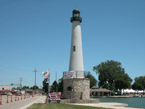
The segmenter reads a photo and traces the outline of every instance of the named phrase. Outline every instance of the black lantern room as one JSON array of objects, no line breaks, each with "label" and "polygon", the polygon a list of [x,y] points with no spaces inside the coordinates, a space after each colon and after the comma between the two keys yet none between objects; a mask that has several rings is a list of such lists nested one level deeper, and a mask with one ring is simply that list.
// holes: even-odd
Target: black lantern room
[{"label": "black lantern room", "polygon": [[76,21],[82,22],[82,18],[80,16],[80,10],[76,8],[76,9],[73,10],[72,15],[74,17],[71,17],[71,22]]}]

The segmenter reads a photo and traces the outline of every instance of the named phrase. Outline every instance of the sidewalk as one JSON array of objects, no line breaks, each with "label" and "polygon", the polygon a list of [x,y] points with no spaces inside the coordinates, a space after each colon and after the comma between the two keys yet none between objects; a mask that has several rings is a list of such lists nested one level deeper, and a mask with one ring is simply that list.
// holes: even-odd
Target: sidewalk
[{"label": "sidewalk", "polygon": [[43,97],[34,103],[45,103],[46,100],[46,96],[41,96]]},{"label": "sidewalk", "polygon": [[26,109],[35,103],[44,103],[45,100],[43,100],[47,98],[45,96],[41,96],[40,98],[28,104],[21,108],[19,109]]},{"label": "sidewalk", "polygon": [[3,100],[2,105],[0,105],[0,109],[26,109],[33,104],[40,100],[40,102],[43,97],[44,96],[42,96],[36,96],[32,97],[24,99],[17,101],[12,100],[14,101],[12,102],[11,103],[9,99],[9,103],[6,103],[6,100]]}]

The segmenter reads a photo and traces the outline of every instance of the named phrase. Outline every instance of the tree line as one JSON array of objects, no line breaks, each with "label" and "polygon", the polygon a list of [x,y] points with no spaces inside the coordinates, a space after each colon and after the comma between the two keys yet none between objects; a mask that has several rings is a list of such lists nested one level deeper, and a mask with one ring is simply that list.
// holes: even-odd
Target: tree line
[{"label": "tree line", "polygon": [[[145,88],[145,76],[136,77],[134,80],[136,81],[132,84],[132,80],[127,73],[126,73],[124,68],[122,68],[121,63],[117,61],[112,60],[108,60],[104,62],[102,62],[98,65],[93,67],[93,71],[95,71],[98,76],[98,81],[96,79],[91,73],[92,72],[85,72],[85,78],[89,78],[90,80],[90,89],[92,86],[96,86],[98,82],[98,86],[100,88],[104,88],[115,91],[127,88],[131,88],[135,90],[144,90]],[[57,92],[55,91],[62,92],[63,92],[63,78],[60,78],[58,82],[58,84],[55,80],[51,86],[50,92]],[[48,86],[46,82],[46,79],[44,79],[43,84],[43,90],[46,92],[48,92]]]},{"label": "tree line", "polygon": [[35,85],[31,87],[27,86],[23,86],[22,89],[38,89],[40,88],[36,85],[35,87]]}]

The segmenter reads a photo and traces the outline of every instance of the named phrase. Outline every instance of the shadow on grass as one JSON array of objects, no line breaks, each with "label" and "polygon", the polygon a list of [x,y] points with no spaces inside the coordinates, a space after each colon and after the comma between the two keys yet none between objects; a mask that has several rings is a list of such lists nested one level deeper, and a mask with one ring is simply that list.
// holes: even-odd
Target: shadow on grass
[{"label": "shadow on grass", "polygon": [[[26,109],[107,109],[105,108],[97,107],[83,106],[73,105],[69,104],[65,104],[59,103],[60,104],[56,103],[52,103],[48,104],[39,103],[35,104],[37,103],[34,104],[28,108]],[[107,108],[110,109],[112,108]]]}]

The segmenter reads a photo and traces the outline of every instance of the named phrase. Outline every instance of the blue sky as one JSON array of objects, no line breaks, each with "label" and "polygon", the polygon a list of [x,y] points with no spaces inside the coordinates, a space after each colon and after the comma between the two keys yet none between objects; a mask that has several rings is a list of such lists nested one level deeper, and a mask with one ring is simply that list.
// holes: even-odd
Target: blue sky
[{"label": "blue sky", "polygon": [[99,64],[108,60],[112,60],[117,61],[122,63],[122,68],[124,68],[126,73],[133,79],[139,76],[145,76],[145,0],[1,0],[0,3],[0,85],[9,85],[12,83],[18,83],[18,78],[22,78],[22,85],[30,86],[30,87],[34,85],[34,79],[35,75],[34,71],[35,67],[38,71],[36,77],[37,84],[39,87],[42,86],[42,82],[44,79],[42,72],[50,69],[51,75],[51,84],[56,78],[56,71],[57,73],[57,79],[61,78],[63,75],[63,71],[68,71],[69,67],[70,50],[71,40],[71,33],[72,25],[70,19],[72,16],[72,12],[76,7],[80,10],[82,19],[81,27],[82,37],[83,52],[84,66],[85,71],[90,71],[94,77],[98,79],[98,75],[92,70],[94,65],[95,66]]}]

